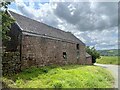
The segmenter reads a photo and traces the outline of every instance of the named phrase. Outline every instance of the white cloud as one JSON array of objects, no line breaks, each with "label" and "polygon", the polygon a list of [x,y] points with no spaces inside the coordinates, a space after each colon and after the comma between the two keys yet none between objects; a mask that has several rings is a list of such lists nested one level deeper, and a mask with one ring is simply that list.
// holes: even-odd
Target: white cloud
[{"label": "white cloud", "polygon": [[26,5],[23,1],[19,0],[17,0],[17,5],[19,10],[25,15],[29,17],[45,23],[54,27],[62,29],[62,30],[71,32],[85,43],[88,45],[92,46],[96,46],[97,49],[112,48],[117,48],[117,42],[118,36],[117,38],[118,31],[117,26],[118,22],[117,21],[118,18],[117,13],[118,15],[117,7],[117,3],[103,2],[105,3],[99,2],[91,2],[93,3],[87,2],[80,2],[75,3],[69,2],[65,3],[57,2],[51,2],[54,0],[50,0],[50,2],[48,3],[42,3],[38,2],[39,4],[39,9],[35,9],[34,7],[35,5],[34,0],[26,0],[30,2],[29,5]]}]

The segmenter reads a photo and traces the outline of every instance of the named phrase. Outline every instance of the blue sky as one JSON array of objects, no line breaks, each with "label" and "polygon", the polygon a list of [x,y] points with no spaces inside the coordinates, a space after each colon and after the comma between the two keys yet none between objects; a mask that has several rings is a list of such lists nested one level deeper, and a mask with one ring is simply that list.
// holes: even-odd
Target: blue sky
[{"label": "blue sky", "polygon": [[39,2],[39,0],[25,0],[27,1],[21,0],[17,0],[17,1],[13,3],[9,6],[9,10],[13,11],[20,14],[36,20],[44,23],[49,25],[60,29],[64,31],[68,31],[72,33],[78,38],[81,40],[87,45],[91,46],[95,46],[96,49],[114,49],[118,48],[118,6],[117,2],[53,2],[52,0],[48,1],[47,0],[43,2]]}]

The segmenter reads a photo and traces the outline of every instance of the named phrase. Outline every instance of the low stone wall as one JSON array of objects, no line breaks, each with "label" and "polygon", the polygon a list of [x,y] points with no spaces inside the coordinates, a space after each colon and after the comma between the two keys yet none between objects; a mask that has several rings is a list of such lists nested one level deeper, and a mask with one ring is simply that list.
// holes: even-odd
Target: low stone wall
[{"label": "low stone wall", "polygon": [[18,52],[5,52],[2,57],[2,67],[3,75],[7,74],[11,74],[19,72],[21,69],[20,55],[20,53]]}]

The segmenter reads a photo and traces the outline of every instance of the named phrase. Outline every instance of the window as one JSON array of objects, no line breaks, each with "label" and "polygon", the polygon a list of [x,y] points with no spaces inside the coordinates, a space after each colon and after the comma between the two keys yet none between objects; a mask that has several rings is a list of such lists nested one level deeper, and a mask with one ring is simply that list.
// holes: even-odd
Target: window
[{"label": "window", "polygon": [[67,55],[66,52],[63,52],[63,58],[66,59],[67,59]]},{"label": "window", "polygon": [[79,49],[79,44],[76,44],[76,47],[78,51]]}]

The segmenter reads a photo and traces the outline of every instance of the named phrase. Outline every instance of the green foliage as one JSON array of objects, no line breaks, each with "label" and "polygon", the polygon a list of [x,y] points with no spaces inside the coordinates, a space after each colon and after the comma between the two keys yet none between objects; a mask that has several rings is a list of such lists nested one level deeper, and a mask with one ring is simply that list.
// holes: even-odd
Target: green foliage
[{"label": "green foliage", "polygon": [[4,1],[0,3],[0,7],[2,7],[6,9],[9,7],[7,7],[10,3],[11,2],[6,2]]},{"label": "green foliage", "polygon": [[100,55],[94,47],[90,48],[88,45],[86,48],[86,52],[92,56],[92,63],[95,63],[97,58],[100,58]]},{"label": "green foliage", "polygon": [[120,56],[119,57],[117,56],[101,56],[101,58],[99,60],[98,58],[96,62],[102,64],[113,64],[118,65],[119,64],[120,66],[120,59],[118,59]]},{"label": "green foliage", "polygon": [[62,88],[62,82],[58,81],[57,81],[53,83],[53,88]]},{"label": "green foliage", "polygon": [[0,21],[2,21],[1,24],[3,25],[0,25],[0,30],[1,36],[0,37],[2,37],[2,41],[4,46],[6,46],[7,41],[11,40],[10,39],[9,35],[8,37],[8,33],[10,30],[11,24],[14,23],[15,20],[9,16],[6,12],[7,12],[7,6],[11,3],[9,2],[4,2],[6,1],[0,3],[0,8],[2,8],[4,9],[0,11],[0,16],[2,16],[2,18],[0,18],[1,20]]},{"label": "green foliage", "polygon": [[[91,66],[73,65],[68,65],[70,66],[65,66],[59,67],[61,66],[52,67],[51,69],[51,66],[47,66],[39,68],[33,67],[23,70],[22,72],[9,77],[5,76],[3,78],[3,82],[9,87],[14,88],[18,87],[16,88],[112,88],[113,77],[112,77],[110,72],[103,68],[96,66]],[[47,70],[49,72],[44,72],[45,69],[45,71]]]}]

